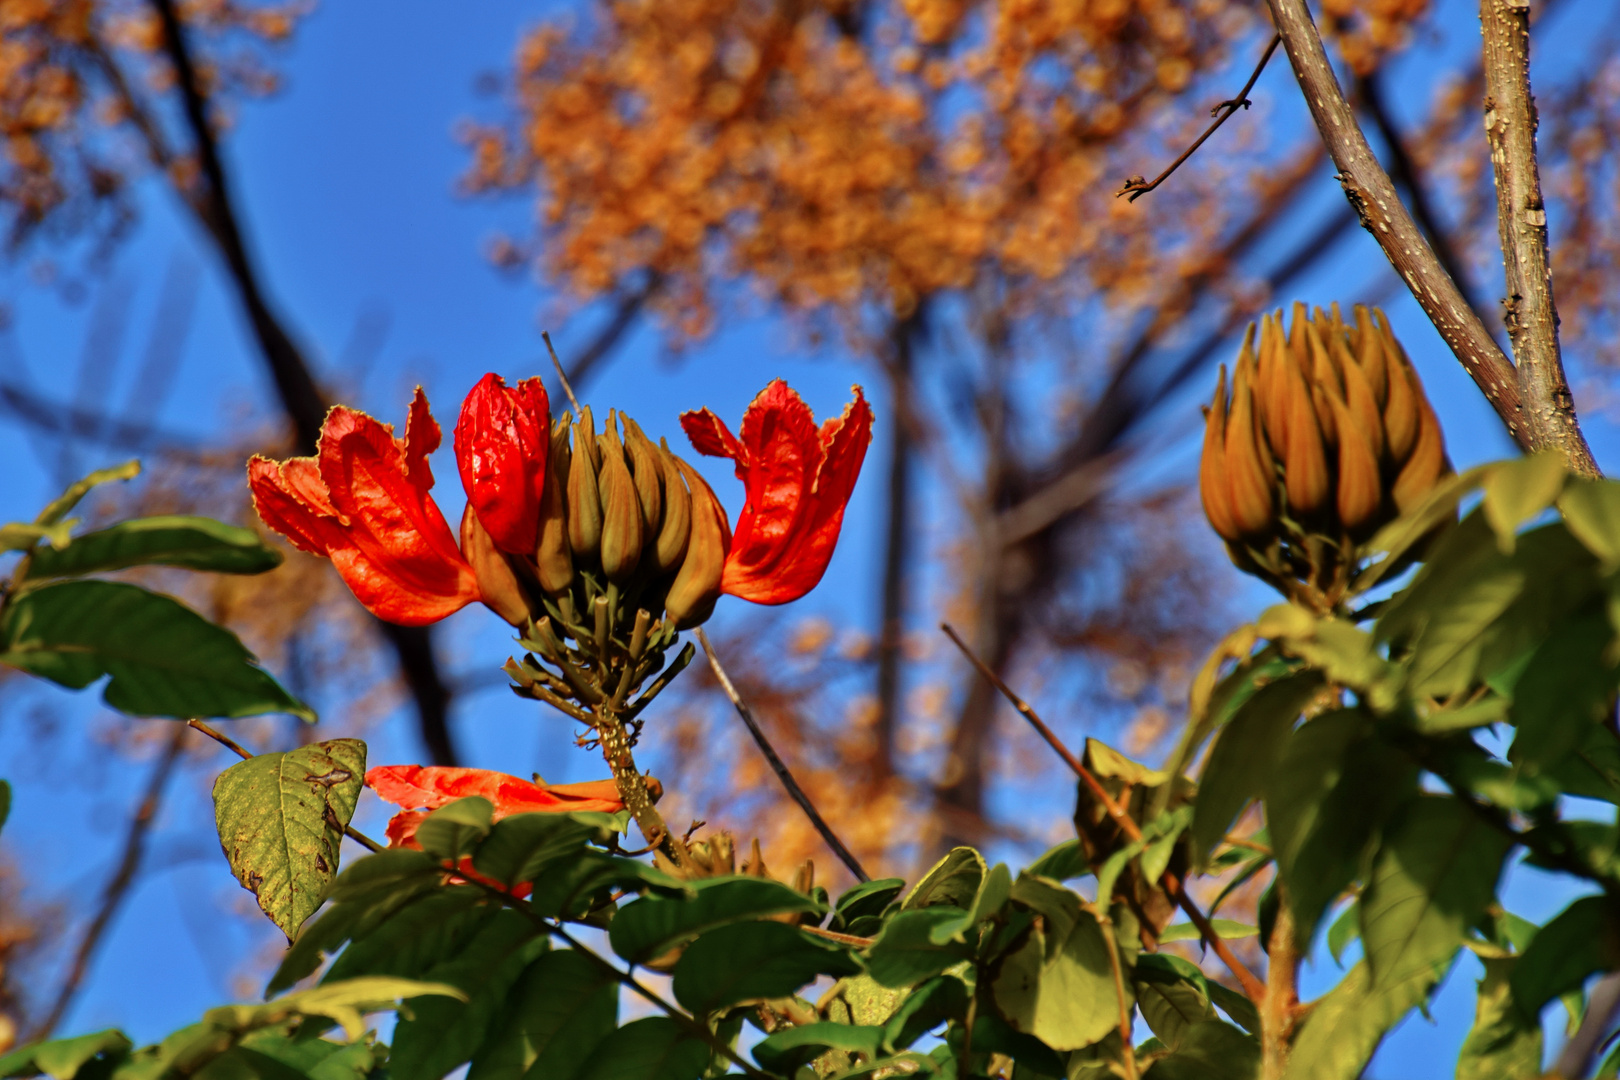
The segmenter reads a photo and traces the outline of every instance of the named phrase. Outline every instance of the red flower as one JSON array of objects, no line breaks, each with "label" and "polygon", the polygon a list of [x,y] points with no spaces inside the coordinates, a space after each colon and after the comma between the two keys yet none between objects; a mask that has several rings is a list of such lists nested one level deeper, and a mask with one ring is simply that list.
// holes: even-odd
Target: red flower
[{"label": "red flower", "polygon": [[266,525],[287,537],[297,548],[330,558],[358,600],[381,619],[404,625],[424,625],[438,620],[481,598],[476,578],[430,493],[434,481],[426,459],[438,446],[442,436],[419,386],[411,404],[404,440],[393,438],[393,427],[343,405],[330,409],[321,431],[316,456],[278,462],[256,455],[247,466],[256,510]]},{"label": "red flower", "polygon": [[539,785],[501,772],[468,768],[412,765],[377,766],[366,773],[365,782],[385,801],[405,809],[392,818],[386,830],[391,846],[419,848],[414,838],[417,827],[430,811],[461,798],[478,795],[493,803],[495,821],[518,813],[588,811],[615,813],[624,807],[613,779],[566,785]]},{"label": "red flower", "polygon": [[757,603],[780,604],[799,598],[815,587],[825,572],[838,538],[844,512],[860,470],[871,435],[872,414],[859,386],[853,387],[855,398],[839,417],[817,427],[810,409],[782,379],[772,381],[753,401],[743,415],[740,441],[709,409],[682,414],[681,423],[695,449],[705,455],[733,458],[747,497],[736,526],[722,581],[722,591]]},{"label": "red flower", "polygon": [[550,435],[549,399],[539,378],[522,379],[515,387],[507,387],[501,377],[492,373],[485,375],[466,397],[454,433],[454,448],[465,492],[481,523],[502,551],[533,557],[536,546]]}]

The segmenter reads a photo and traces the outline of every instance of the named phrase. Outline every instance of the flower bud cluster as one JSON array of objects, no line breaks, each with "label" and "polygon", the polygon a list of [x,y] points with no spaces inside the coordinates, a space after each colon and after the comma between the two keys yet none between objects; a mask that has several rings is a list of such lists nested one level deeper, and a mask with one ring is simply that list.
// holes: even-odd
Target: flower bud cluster
[{"label": "flower bud cluster", "polygon": [[1297,302],[1286,334],[1281,310],[1264,316],[1257,331],[1251,323],[1233,371],[1229,393],[1223,364],[1213,401],[1207,409],[1199,488],[1206,516],[1240,568],[1264,578],[1293,599],[1320,610],[1330,610],[1346,597],[1361,545],[1383,525],[1414,505],[1451,471],[1440,426],[1419,379],[1381,311],[1357,305],[1352,323],[1345,323],[1337,306],[1310,314]]}]

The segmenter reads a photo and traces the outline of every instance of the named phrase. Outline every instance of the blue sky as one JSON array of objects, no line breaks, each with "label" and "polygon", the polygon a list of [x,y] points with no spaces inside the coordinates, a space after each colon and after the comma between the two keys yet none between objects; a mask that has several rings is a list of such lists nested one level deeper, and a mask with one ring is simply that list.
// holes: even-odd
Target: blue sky
[{"label": "blue sky", "polygon": [[[527,232],[529,199],[466,202],[453,194],[465,155],[451,135],[456,120],[488,107],[474,89],[480,73],[502,69],[523,29],[563,8],[498,0],[447,8],[421,0],[388,3],[327,3],[306,21],[276,64],[287,80],[285,94],[244,107],[225,149],[243,219],[271,296],[324,372],[336,373],[358,322],[385,318],[386,334],[364,381],[345,385],[345,399],[391,422],[401,421],[412,385],[423,383],[447,432],[464,391],[486,370],[517,378],[541,371],[540,317],[546,298],[529,278],[501,275],[488,266],[483,245],[498,230]],[[242,426],[274,423],[267,381],[210,252],[163,187],[142,188],[140,224],[80,303],[38,284],[27,265],[0,266],[0,291],[13,310],[15,353],[0,352],[0,377],[27,375],[41,392],[68,401],[95,301],[109,289],[132,289],[130,332],[123,362],[95,404],[116,413],[141,397],[132,375],[168,269],[176,263],[200,268],[202,285],[175,392],[155,419],[162,427],[205,441]],[[168,802],[151,864],[113,930],[64,1032],[117,1025],[150,1040],[242,991],[229,982],[245,951],[265,941],[220,912],[230,883],[214,842],[206,790],[192,784]],[[822,416],[842,408],[851,382],[864,381],[881,408],[882,388],[848,356],[795,354],[781,325],[762,319],[734,325],[679,359],[666,356],[654,331],[637,330],[586,397],[630,412],[652,436],[678,442],[677,413],[706,404],[733,421],[768,378],[784,375]],[[123,816],[147,770],[83,744],[66,761],[43,756],[17,715],[0,718],[0,772],[18,787],[5,848],[46,890],[96,893],[116,849]],[[595,776],[595,765],[503,691],[466,697],[456,707],[456,731],[469,763],[521,772],[536,768],[554,781]],[[1501,426],[1413,304],[1402,295],[1388,310],[1430,389],[1459,468],[1512,452]],[[828,578],[803,606],[871,626],[876,608],[869,585],[878,560],[883,436],[878,434]],[[1433,1028],[1415,1018],[1391,1039],[1373,1072],[1381,1078],[1426,1077],[1453,1052],[1470,1017],[1466,959],[1438,1001]],[[0,422],[0,520],[29,517],[58,487],[56,454],[37,454],[28,429]],[[1444,4],[1440,34],[1397,68],[1398,111],[1411,119],[1425,107],[1434,58],[1476,47],[1468,4]],[[1358,232],[1298,293],[1314,302],[1358,295],[1388,269],[1370,239]],[[452,671],[506,656],[503,628],[479,609],[452,619],[443,646]],[[1286,134],[1305,121],[1291,75],[1280,55],[1256,88],[1257,107],[1232,123],[1273,123]],[[1509,889],[1517,910],[1538,920],[1561,908],[1565,895],[1538,875],[1521,875]],[[373,762],[419,759],[408,725],[394,722],[373,739]],[[1605,417],[1589,416],[1586,425],[1601,465],[1617,461],[1616,428]],[[1166,479],[1190,477],[1197,443],[1186,437],[1153,470]],[[564,358],[592,333],[589,314],[551,326]],[[734,514],[742,498],[725,462],[703,461],[705,473]],[[1575,40],[1581,24],[1566,11],[1537,46],[1542,57]],[[67,724],[91,725],[91,703],[42,689]],[[446,451],[435,460],[447,516],[460,511],[454,464]],[[1167,408],[1160,430],[1194,432],[1196,393]],[[83,468],[109,463],[118,455],[87,446],[76,457]],[[1327,170],[1313,196],[1324,209],[1340,198]],[[1271,602],[1263,589],[1242,591],[1238,614]],[[747,613],[739,600],[722,604],[720,626]],[[1308,988],[1335,974],[1326,959]]]}]

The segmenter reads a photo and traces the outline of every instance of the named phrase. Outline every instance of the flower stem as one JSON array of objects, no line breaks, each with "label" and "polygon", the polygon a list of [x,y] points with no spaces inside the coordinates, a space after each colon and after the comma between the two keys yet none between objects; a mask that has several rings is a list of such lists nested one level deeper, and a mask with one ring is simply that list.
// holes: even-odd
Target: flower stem
[{"label": "flower stem", "polygon": [[593,711],[597,736],[604,757],[616,782],[621,798],[642,832],[644,839],[678,867],[685,867],[688,855],[681,841],[671,833],[663,819],[653,805],[644,780],[634,762],[624,724],[616,712],[606,707],[599,707]]}]

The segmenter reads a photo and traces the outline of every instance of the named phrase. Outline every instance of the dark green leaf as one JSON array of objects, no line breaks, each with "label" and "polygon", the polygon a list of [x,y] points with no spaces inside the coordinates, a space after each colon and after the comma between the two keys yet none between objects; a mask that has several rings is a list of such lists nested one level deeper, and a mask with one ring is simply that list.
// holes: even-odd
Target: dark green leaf
[{"label": "dark green leaf", "polygon": [[[1020,1068],[1027,1067],[1043,1076],[1062,1077],[1066,1075],[1064,1059],[1068,1057],[1071,1062],[1091,1051],[1082,1051],[1074,1055],[1059,1055],[1039,1040],[1014,1029],[991,1010],[980,1008],[973,1026],[973,1052],[976,1059],[980,1053],[1001,1053],[1014,1058]],[[961,1048],[962,1027],[953,1027],[947,1034],[948,1041],[959,1055]],[[1093,1049],[1100,1053],[1117,1048],[1117,1038]]]},{"label": "dark green leaf", "polygon": [[960,926],[970,913],[956,906],[938,905],[918,910],[901,911],[890,918],[866,954],[867,969],[872,978],[884,986],[899,988],[911,986],[942,972],[968,957],[971,953],[965,946],[952,942],[947,935],[943,941],[936,939],[936,929]]},{"label": "dark green leaf", "polygon": [[1369,717],[1360,710],[1346,709],[1323,714],[1302,725],[1290,735],[1268,784],[1266,807],[1268,826],[1280,871],[1289,892],[1299,948],[1308,949],[1324,913],[1358,876],[1376,830],[1415,788],[1416,770],[1409,760],[1377,737]]},{"label": "dark green leaf", "polygon": [[1077,838],[1068,840],[1054,847],[1025,869],[1027,873],[1061,882],[1080,877],[1090,873],[1091,869],[1084,851]]},{"label": "dark green leaf", "polygon": [[876,922],[862,923],[862,930],[853,929],[859,920],[879,920],[883,912],[899,895],[906,885],[901,878],[885,878],[859,884],[839,896],[827,929],[839,932],[870,936],[875,932]]},{"label": "dark green leaf", "polygon": [[1620,740],[1605,727],[1595,727],[1589,731],[1585,743],[1557,762],[1543,769],[1544,775],[1552,779],[1568,794],[1620,804]]},{"label": "dark green leaf", "polygon": [[1559,506],[1570,532],[1609,568],[1620,566],[1620,486],[1611,481],[1571,478],[1559,500]]},{"label": "dark green leaf", "polygon": [[39,525],[52,525],[63,519],[89,491],[101,484],[133,478],[141,472],[141,466],[137,460],[130,460],[119,465],[94,471],[72,484],[46,507],[34,521]]},{"label": "dark green leaf", "polygon": [[940,976],[922,984],[906,997],[884,1025],[884,1047],[891,1052],[907,1048],[917,1040],[947,1021],[964,1021],[968,1003],[967,988],[961,980],[952,976]]},{"label": "dark green leaf", "polygon": [[1475,1022],[1460,1051],[1456,1074],[1457,1080],[1513,1080],[1540,1075],[1543,1040],[1541,1026],[1529,1020],[1515,1004],[1509,983],[1510,975],[1521,958],[1510,957],[1483,957],[1485,977],[1479,981]]},{"label": "dark green leaf", "polygon": [[1561,455],[1553,451],[1546,451],[1500,463],[1485,481],[1482,511],[1497,537],[1499,549],[1507,555],[1514,551],[1517,530],[1552,505],[1563,489],[1567,473]]},{"label": "dark green leaf", "polygon": [[1364,571],[1356,581],[1354,591],[1360,593],[1411,563],[1411,555],[1438,527],[1455,520],[1460,500],[1500,466],[1494,462],[1479,466],[1441,481],[1412,509],[1381,529],[1361,550],[1366,553],[1387,552],[1387,556]]},{"label": "dark green leaf", "polygon": [[415,836],[424,851],[437,858],[454,861],[473,852],[491,831],[493,819],[493,804],[487,799],[480,796],[468,796],[446,804],[428,814],[419,824]]},{"label": "dark green leaf", "polygon": [[[373,925],[359,928],[348,946],[327,971],[324,980],[338,981],[366,975],[385,975],[426,980],[430,971],[460,955],[493,922],[502,918],[503,908],[474,886],[436,888],[413,898]],[[328,915],[310,927],[314,931]]]},{"label": "dark green leaf", "polygon": [[1261,687],[1239,708],[1218,735],[1201,774],[1192,831],[1195,858],[1202,866],[1248,802],[1263,796],[1266,779],[1272,775],[1287,738],[1302,710],[1320,693],[1324,682],[1319,672],[1307,670]]},{"label": "dark green leaf", "polygon": [[1204,979],[1142,977],[1155,975],[1153,969],[1139,969],[1135,988],[1137,1004],[1149,1028],[1171,1049],[1177,1048],[1188,1028],[1203,1021],[1216,1018]]},{"label": "dark green leaf", "polygon": [[387,1046],[367,1040],[344,1043],[306,1034],[289,1035],[273,1029],[263,1029],[241,1038],[240,1050],[254,1054],[261,1063],[266,1057],[310,1080],[358,1080],[379,1070],[387,1060]]},{"label": "dark green leaf", "polygon": [[628,858],[613,856],[592,848],[585,848],[575,858],[564,860],[534,882],[529,902],[537,913],[547,916],[574,915],[581,911],[592,898],[610,890],[649,891],[663,895],[683,895],[691,891],[685,883],[660,871],[650,864]]},{"label": "dark green leaf", "polygon": [[1599,895],[1578,899],[1538,931],[1514,967],[1510,979],[1513,995],[1525,1017],[1538,1018],[1543,1007],[1554,998],[1581,987],[1589,976],[1598,972],[1620,970],[1620,911],[1612,899]]},{"label": "dark green leaf", "polygon": [[1412,801],[1392,825],[1379,852],[1368,885],[1360,897],[1361,929],[1372,992],[1388,994],[1409,983],[1430,986],[1435,968],[1447,966],[1461,944],[1468,928],[1477,922],[1492,899],[1510,841],[1456,799],[1424,795]]},{"label": "dark green leaf", "polygon": [[220,774],[213,788],[216,824],[223,851],[236,879],[257,897],[261,910],[290,938],[322,902],[327,887],[337,874],[343,832],[354,812],[365,773],[366,745],[357,739],[338,739],[306,746],[283,753],[258,755],[235,764]]},{"label": "dark green leaf", "polygon": [[86,1035],[25,1046],[0,1057],[0,1077],[47,1075],[56,1080],[72,1080],[83,1066],[99,1056],[119,1058],[131,1049],[132,1043],[121,1031],[110,1029]]},{"label": "dark green leaf", "polygon": [[618,910],[609,929],[609,942],[616,953],[632,963],[643,964],[711,928],[746,919],[757,919],[772,915],[809,912],[819,914],[825,910],[811,898],[775,880],[752,877],[726,877],[698,882],[692,898],[665,899],[647,896]]},{"label": "dark green leaf", "polygon": [[690,943],[673,970],[673,990],[678,1002],[694,1013],[709,1013],[747,1000],[788,996],[823,974],[838,976],[856,974],[861,967],[848,950],[825,943],[786,923],[767,921],[734,923],[714,928]]},{"label": "dark green leaf", "polygon": [[600,1043],[579,1074],[576,1080],[698,1080],[708,1067],[711,1051],[707,1044],[667,1017],[659,1016],[641,1019],[626,1025]]},{"label": "dark green leaf", "polygon": [[242,574],[263,573],[281,564],[282,555],[264,544],[254,531],[195,516],[162,516],[129,520],[76,537],[68,547],[37,550],[27,569],[29,578],[69,577],[151,564],[175,566],[194,570]]},{"label": "dark green leaf", "polygon": [[394,1032],[388,1070],[394,1080],[437,1080],[471,1059],[483,1043],[492,1023],[500,1016],[506,996],[523,971],[547,944],[544,938],[536,938],[536,926],[514,910],[502,909],[454,956],[427,970],[426,979],[457,987],[467,995],[465,1002],[445,997],[416,998],[409,1002],[411,1017],[402,1016]]},{"label": "dark green leaf", "polygon": [[1615,632],[1606,614],[1600,612],[1558,626],[1535,653],[1515,684],[1509,719],[1517,728],[1509,759],[1533,770],[1558,761],[1586,743],[1594,728],[1610,715],[1618,674],[1607,658]]},{"label": "dark green leaf", "polygon": [[763,1069],[785,1076],[791,1076],[830,1048],[877,1058],[884,1042],[885,1028],[876,1026],[862,1026],[825,1022],[817,1022],[801,1026],[786,1028],[773,1033],[753,1048],[752,1055]]},{"label": "dark green leaf", "polygon": [[130,714],[180,718],[249,716],[282,711],[313,722],[316,715],[279,686],[231,632],[210,622],[172,598],[125,583],[89,580],[54,584],[13,597],[0,620],[0,661],[73,689],[81,689],[110,674],[103,698],[110,707]]},{"label": "dark green leaf", "polygon": [[[1055,1050],[1074,1050],[1097,1041],[1118,1023],[1118,1002],[1109,954],[1113,947],[1095,917],[1081,906],[1079,896],[1071,896],[1061,921],[1046,916],[1044,929],[1036,924],[1026,929],[1020,942],[996,959],[988,973],[990,997],[1000,1015],[1017,1031],[1033,1036]],[[1046,898],[1055,902],[1062,890],[1052,890]]]},{"label": "dark green leaf", "polygon": [[1186,1025],[1171,1054],[1156,1061],[1144,1075],[1144,1080],[1253,1080],[1259,1074],[1260,1050],[1258,1041],[1240,1029],[1218,1019],[1210,1018]]},{"label": "dark green leaf", "polygon": [[533,1080],[571,1080],[601,1041],[615,1032],[620,985],[611,972],[573,949],[543,952],[529,965],[509,992],[501,1015],[492,1023],[488,1037],[473,1059],[467,1080],[520,1080],[527,1075]]},{"label": "dark green leaf", "polygon": [[968,847],[957,847],[941,859],[906,897],[902,905],[905,910],[912,910],[943,904],[970,909],[986,870],[984,860],[976,850]]},{"label": "dark green leaf", "polygon": [[480,874],[508,885],[535,881],[554,865],[574,857],[593,839],[601,839],[604,831],[600,826],[573,813],[520,813],[495,823],[488,836],[477,848],[473,865]]}]

